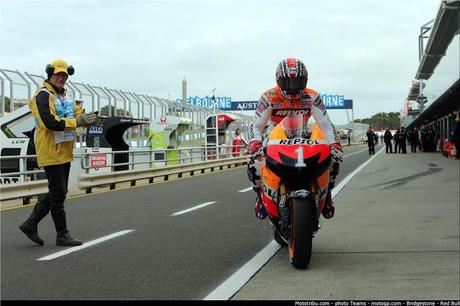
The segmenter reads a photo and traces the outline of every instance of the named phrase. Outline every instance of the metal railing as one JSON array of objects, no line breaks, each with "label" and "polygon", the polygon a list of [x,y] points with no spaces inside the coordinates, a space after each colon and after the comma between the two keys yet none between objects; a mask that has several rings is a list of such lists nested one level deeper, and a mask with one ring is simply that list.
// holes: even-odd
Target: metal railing
[{"label": "metal railing", "polygon": [[[98,186],[109,185],[111,189],[115,189],[117,183],[131,181],[131,186],[135,186],[137,180],[148,179],[151,184],[156,177],[163,177],[166,181],[172,174],[182,178],[182,174],[188,172],[192,175],[197,171],[203,173],[207,169],[214,169],[241,165],[246,163],[248,158],[244,155],[248,152],[246,146],[230,146],[208,147],[203,146],[161,150],[156,149],[98,152],[86,152],[81,155],[81,167],[85,172],[79,176],[78,183],[79,189],[85,189],[87,193],[91,193],[93,188]],[[36,159],[36,155],[25,155],[23,156],[10,156],[0,157],[0,161],[7,160],[18,160],[18,166],[20,162],[25,170],[0,174],[0,177],[10,177],[17,176],[21,177],[21,181],[17,183],[5,184],[0,185],[1,189],[1,201],[23,198],[23,204],[30,204],[30,198],[48,192],[48,183],[46,179],[37,179],[37,174],[44,173],[44,170],[27,170],[27,159]],[[111,162],[101,166],[91,166],[90,159],[93,155],[107,154],[113,156],[117,154],[128,154],[130,160],[125,163],[115,163]],[[171,158],[155,159],[155,153],[163,153],[165,158],[171,150],[179,153],[179,158]],[[91,174],[90,170],[97,168],[111,168],[108,172]],[[131,170],[117,171],[112,171],[119,166],[128,166]],[[138,160],[142,156],[149,155],[148,160]],[[231,149],[239,149],[238,157]],[[135,165],[147,165],[139,169],[135,169]],[[176,161],[179,165],[167,165]]]},{"label": "metal railing", "polygon": [[[36,159],[36,155],[24,155],[22,156],[0,156],[0,164],[5,160],[18,160],[18,167],[21,163],[23,169],[27,169],[28,167],[27,161],[31,159],[32,159],[35,164]],[[10,172],[0,173],[0,177],[7,177],[18,176],[20,177],[22,181],[26,181],[27,175],[33,174],[44,173],[44,170],[25,170],[21,171],[15,172]],[[35,176],[34,179],[36,179]]]},{"label": "metal railing", "polygon": [[[0,177],[2,184],[0,184],[1,192],[1,201],[17,198],[23,198],[23,205],[29,204],[31,197],[39,194],[48,193],[48,182],[38,177],[40,174],[44,174],[45,171],[40,169],[34,170],[28,170],[28,160],[35,164],[36,162],[36,155],[25,155],[23,156],[0,156],[0,165],[2,164],[7,160],[17,160],[16,168],[21,169],[20,164],[22,167],[23,171],[5,172],[0,173]],[[14,179],[18,179],[15,183]]]},{"label": "metal railing", "polygon": [[[224,145],[216,147],[207,147],[203,146],[197,147],[187,147],[175,149],[142,149],[138,150],[110,151],[106,152],[104,151],[84,152],[81,156],[81,168],[85,170],[85,173],[89,173],[89,169],[100,168],[111,168],[112,172],[115,167],[124,166],[129,166],[133,171],[136,165],[149,165],[146,167],[157,167],[163,164],[172,164],[176,162],[180,164],[192,163],[195,161],[218,160],[225,159],[232,157],[237,157],[236,153],[232,153],[232,149],[239,149],[239,155],[243,155],[247,153],[247,147],[243,145],[239,146]],[[111,161],[116,154],[127,154],[129,157],[129,161],[124,163],[106,163],[100,166],[91,166],[91,156],[99,156],[102,154],[106,154],[112,156]],[[179,152],[179,158],[167,158],[167,152]],[[149,160],[136,161],[138,155],[149,156]],[[165,157],[162,159],[156,159],[154,155],[160,153]]]},{"label": "metal railing", "polygon": [[136,186],[136,182],[140,180],[148,180],[149,185],[150,184],[154,183],[154,179],[160,177],[165,181],[169,180],[170,176],[175,175],[179,178],[182,178],[183,174],[188,173],[192,177],[197,171],[204,173],[209,168],[213,173],[217,167],[222,171],[225,167],[230,168],[246,164],[248,160],[246,157],[232,157],[225,159],[204,161],[196,163],[158,168],[153,168],[134,170],[117,171],[113,172],[96,174],[80,174],[78,181],[79,189],[85,190],[87,193],[91,193],[94,187],[107,186],[111,189],[115,189],[118,183],[130,182],[130,186]]},{"label": "metal railing", "polygon": [[[152,119],[167,115],[175,115],[190,118],[196,126],[205,127],[205,121],[208,116],[218,113],[222,113],[225,111],[204,107],[178,103],[172,100],[117,89],[112,89],[102,86],[97,86],[79,82],[72,80],[68,80],[66,86],[70,97],[81,99],[88,99],[91,101],[85,101],[84,106],[87,111],[98,111],[101,113],[101,108],[107,108],[107,115],[112,116],[121,115],[131,117]],[[32,97],[33,91],[40,86],[45,79],[43,75],[32,74],[27,72],[22,73],[17,70],[13,70],[0,68],[0,116],[4,115],[5,111],[11,112],[18,108]],[[251,121],[251,117],[243,114],[238,114],[243,120],[240,122],[243,132],[249,127]],[[9,109],[5,109],[6,96],[10,99]],[[21,95],[21,89],[25,89],[26,93]],[[5,86],[7,82],[10,86]]]},{"label": "metal railing", "polygon": [[[135,165],[147,165],[148,168],[156,164],[163,164],[178,162],[179,164],[192,163],[198,161],[225,159],[231,157],[236,157],[236,153],[232,153],[232,149],[238,149],[239,155],[244,155],[248,153],[246,146],[242,145],[238,146],[224,145],[217,147],[208,147],[202,146],[198,147],[186,147],[175,149],[146,149],[115,151],[104,151],[84,152],[81,156],[81,168],[88,174],[90,169],[99,168],[109,168],[113,171],[116,166],[129,166],[133,170]],[[0,164],[5,160],[18,160],[18,166],[22,164],[23,171],[9,172],[0,173],[0,177],[6,177],[19,176],[23,182],[29,179],[36,180],[36,177],[29,176],[46,172],[42,169],[34,170],[27,170],[28,166],[28,160],[32,160],[34,164],[36,161],[36,155],[24,155],[20,156],[16,155],[14,156],[0,156]],[[101,166],[90,166],[90,160],[91,156],[99,155],[104,154],[113,156],[117,154],[128,154],[130,161],[125,163],[107,163]],[[179,152],[179,158],[166,158],[168,152]],[[141,161],[136,161],[138,155],[149,155],[149,160]],[[155,159],[155,153],[163,153],[165,159]]]}]

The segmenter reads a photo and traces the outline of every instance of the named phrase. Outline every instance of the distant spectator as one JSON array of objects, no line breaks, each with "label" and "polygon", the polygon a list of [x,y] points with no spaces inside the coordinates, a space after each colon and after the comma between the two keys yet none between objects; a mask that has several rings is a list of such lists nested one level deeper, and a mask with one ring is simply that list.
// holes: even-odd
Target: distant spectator
[{"label": "distant spectator", "polygon": [[419,133],[417,129],[418,128],[414,128],[409,134],[408,136],[411,147],[411,153],[415,153],[417,152],[417,148],[419,140]]},{"label": "distant spectator", "polygon": [[248,146],[248,144],[246,140],[242,137],[240,128],[237,128],[235,132],[235,134],[232,141],[232,156],[235,157],[239,157],[242,146]]},{"label": "distant spectator", "polygon": [[397,129],[394,135],[393,134],[394,148],[394,153],[398,153],[399,141],[399,135],[400,131],[398,130]]},{"label": "distant spectator", "polygon": [[418,139],[417,143],[419,151],[422,151],[422,130],[420,129],[418,129]]},{"label": "distant spectator", "polygon": [[407,154],[407,150],[406,145],[407,135],[404,127],[401,127],[400,132],[398,136],[398,139],[399,151],[397,151],[403,154]]},{"label": "distant spectator", "polygon": [[452,137],[452,141],[454,142],[457,153],[455,157],[460,158],[460,113],[457,113],[456,120],[455,119],[456,124],[454,129]]},{"label": "distant spectator", "polygon": [[369,155],[371,155],[375,154],[375,142],[376,136],[373,130],[372,130],[370,126],[366,134],[368,141]]},{"label": "distant spectator", "polygon": [[432,127],[430,126],[427,131],[427,151],[430,152],[435,152],[436,148],[435,143],[435,133]]},{"label": "distant spectator", "polygon": [[420,132],[421,134],[421,141],[422,151],[424,152],[428,152],[428,146],[427,135],[428,135],[427,131],[427,127],[425,126],[423,127],[422,128]]},{"label": "distant spectator", "polygon": [[441,135],[440,134],[439,129],[435,129],[435,151],[438,152],[442,151]]},{"label": "distant spectator", "polygon": [[392,153],[392,145],[391,141],[393,137],[389,129],[386,129],[384,134],[383,137],[386,148],[386,153]]}]

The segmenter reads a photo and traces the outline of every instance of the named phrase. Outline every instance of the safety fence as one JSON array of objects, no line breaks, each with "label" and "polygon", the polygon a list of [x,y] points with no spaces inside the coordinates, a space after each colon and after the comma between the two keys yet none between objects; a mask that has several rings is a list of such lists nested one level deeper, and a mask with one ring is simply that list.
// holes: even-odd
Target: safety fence
[{"label": "safety fence", "polygon": [[[86,147],[86,129],[77,129],[74,152],[79,152],[72,167],[71,175],[72,187],[78,184],[77,174],[98,175],[126,171],[144,171],[155,173],[155,171],[168,171],[167,168],[192,166],[196,167],[201,163],[221,163],[225,160],[234,159],[231,146],[222,145],[203,147],[195,146],[205,142],[205,135],[208,130],[206,122],[209,117],[222,113],[221,110],[186,104],[146,94],[141,94],[129,91],[98,86],[72,80],[68,80],[66,84],[68,96],[80,102],[87,112],[98,111],[100,116],[115,116],[139,119],[148,119],[150,123],[165,116],[176,116],[191,119],[190,132],[178,137],[178,141],[182,143],[183,148],[173,149],[150,150],[147,135],[151,125],[145,124],[129,128],[123,137],[124,141],[129,145],[131,150],[127,151],[107,151],[102,148],[99,152],[86,153],[92,149]],[[36,159],[35,155],[6,156],[2,153],[0,160],[2,167],[0,178],[2,183],[9,182],[1,185],[1,200],[23,198],[23,203],[28,204],[32,196],[47,193],[47,184],[44,172],[36,166]],[[0,117],[8,115],[26,105],[36,90],[45,80],[46,76],[13,70],[0,68]],[[237,125],[243,132],[247,130],[251,121],[251,117],[238,112],[239,121]],[[128,158],[123,162],[112,163],[109,161],[122,154],[127,154]],[[174,151],[179,152],[178,157],[174,154],[167,154]],[[8,171],[2,171],[8,163]],[[95,156],[100,159],[94,162]],[[82,167],[75,166],[80,162]]]},{"label": "safety fence", "polygon": [[[222,146],[220,147],[195,147],[181,148],[177,150],[135,150],[102,152],[98,151],[82,153],[80,160],[81,173],[78,177],[78,188],[90,193],[94,187],[107,186],[114,190],[117,183],[130,182],[130,186],[135,186],[137,180],[146,180],[154,184],[154,179],[160,177],[167,181],[171,175],[176,175],[180,178],[185,173],[193,175],[199,170],[202,174],[208,169],[213,172],[217,168],[221,170],[225,167],[229,168],[233,166],[244,165],[247,161],[247,148],[243,146]],[[11,178],[16,177],[21,178],[18,182],[0,185],[1,189],[0,201],[22,198],[24,204],[29,204],[31,197],[48,193],[48,182],[44,179],[43,170],[33,169],[0,174],[1,178]],[[0,157],[0,161],[13,160],[24,165],[24,169],[29,169],[27,162],[35,162],[36,155],[26,155],[24,156],[16,156]],[[106,156],[113,157],[118,154],[125,154],[128,158],[126,163],[118,163],[110,162],[114,159]],[[173,159],[157,158],[159,153],[164,157],[167,151],[178,151],[178,158]],[[92,163],[92,158],[101,156],[106,155],[104,163]],[[114,171],[118,167],[126,167],[128,170]],[[40,173],[41,177],[37,178]]]},{"label": "safety fence", "polygon": [[[106,87],[92,85],[68,80],[67,82],[67,93],[71,98],[80,99],[89,99],[91,103],[85,103],[84,106],[87,111],[99,111],[100,115],[111,116],[123,116],[139,118],[154,118],[165,115],[169,113],[175,113],[191,119],[195,119],[198,124],[204,123],[204,116],[191,117],[193,111],[200,111],[205,114],[211,114],[213,110],[202,107],[190,105],[182,105],[171,100],[117,89],[110,89]],[[1,103],[3,101],[0,111],[2,116],[5,111],[13,112],[16,109],[26,104],[26,101],[30,100],[36,88],[40,86],[45,79],[43,75],[32,74],[27,72],[23,74],[17,70],[12,70],[0,68]],[[8,109],[6,109],[5,96],[5,81],[9,82]]]},{"label": "safety fence", "polygon": [[[29,165],[32,165],[36,164],[36,155],[25,155],[23,156],[0,156],[0,164],[5,165],[5,162],[10,162],[14,164],[12,168],[21,169],[29,169],[34,167]],[[22,182],[30,180],[36,180],[36,174],[44,173],[44,170],[24,170],[22,171],[8,172],[4,172],[0,173],[0,177],[8,177],[12,178],[17,177],[17,180]],[[14,179],[13,181],[7,183],[15,183]],[[21,165],[22,167],[18,166]]]},{"label": "safety fence", "polygon": [[[160,167],[164,165],[197,163],[202,161],[226,159],[232,157],[238,157],[242,155],[248,155],[248,148],[243,145],[235,146],[224,145],[217,147],[213,146],[187,147],[176,149],[143,149],[135,150],[115,151],[101,152],[97,151],[89,152],[84,152],[81,157],[81,169],[88,174],[90,169],[98,168],[108,168],[112,171],[124,166],[128,167],[133,171],[137,165],[145,165],[146,168],[153,167]],[[100,165],[95,166],[92,160],[95,156],[99,159],[102,155],[106,155],[104,161],[111,160],[111,162],[104,162]],[[128,157],[126,162],[117,163],[113,162],[115,156],[124,154]],[[166,158],[168,152],[178,152],[178,158]],[[111,157],[107,159],[107,155]],[[138,158],[142,156],[145,158]]]},{"label": "safety fence", "polygon": [[[171,115],[184,117],[192,120],[194,126],[190,128],[204,128],[208,117],[220,113],[224,112],[220,110],[187,104],[178,103],[175,101],[146,94],[141,94],[120,89],[113,89],[102,86],[97,86],[75,81],[67,80],[66,85],[67,89],[67,93],[71,98],[81,100],[85,109],[87,112],[98,111],[100,116],[122,116],[126,117],[148,119],[152,122],[154,118],[159,118],[162,116]],[[27,101],[31,99],[36,89],[42,84],[45,79],[43,75],[32,74],[27,72],[22,73],[17,70],[13,70],[0,68],[0,116],[5,115],[5,112],[11,112],[27,104]],[[249,125],[251,120],[250,116],[239,114],[242,120],[240,124],[244,132]],[[141,126],[136,135],[145,135],[149,126]],[[127,137],[130,142],[134,135],[129,131]]]},{"label": "safety fence", "polygon": [[202,162],[189,164],[185,165],[171,166],[164,168],[155,169],[133,170],[121,171],[98,174],[81,174],[78,181],[79,189],[85,189],[87,194],[92,192],[92,188],[96,187],[109,185],[111,189],[115,189],[117,183],[130,182],[130,186],[135,186],[138,180],[148,180],[149,184],[154,183],[154,179],[157,178],[162,177],[164,181],[168,180],[170,176],[177,175],[180,179],[184,173],[188,173],[191,177],[197,172],[204,173],[208,168],[213,173],[217,167],[221,170],[235,166],[246,164],[248,159],[245,157],[226,158],[228,159],[214,160],[210,160]]}]

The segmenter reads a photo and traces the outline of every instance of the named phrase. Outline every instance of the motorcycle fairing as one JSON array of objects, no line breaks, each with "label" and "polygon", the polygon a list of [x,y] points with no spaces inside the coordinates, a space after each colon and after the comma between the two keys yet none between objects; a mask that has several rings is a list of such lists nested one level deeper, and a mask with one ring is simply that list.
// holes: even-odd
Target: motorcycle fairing
[{"label": "motorcycle fairing", "polygon": [[[306,145],[279,145],[269,145],[267,150],[266,163],[266,167],[278,176],[284,179],[288,177],[295,177],[299,176],[301,180],[313,180],[315,179],[329,169],[332,161],[329,146],[327,145],[316,145],[312,146]],[[301,146],[303,149],[303,164],[306,166],[298,166],[298,150]]]}]

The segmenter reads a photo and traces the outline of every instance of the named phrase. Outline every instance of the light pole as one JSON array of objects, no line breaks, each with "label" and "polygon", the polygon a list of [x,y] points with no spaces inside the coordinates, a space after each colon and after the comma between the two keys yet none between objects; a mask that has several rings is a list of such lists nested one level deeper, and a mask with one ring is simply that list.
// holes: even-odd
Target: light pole
[{"label": "light pole", "polygon": [[[212,95],[211,100],[212,98],[212,104],[211,104],[214,110],[214,115],[216,115],[216,103],[215,94],[216,88],[214,88],[210,91],[212,91]],[[217,118],[215,119],[217,120]],[[217,125],[217,121],[216,122]]]}]

